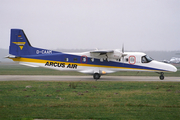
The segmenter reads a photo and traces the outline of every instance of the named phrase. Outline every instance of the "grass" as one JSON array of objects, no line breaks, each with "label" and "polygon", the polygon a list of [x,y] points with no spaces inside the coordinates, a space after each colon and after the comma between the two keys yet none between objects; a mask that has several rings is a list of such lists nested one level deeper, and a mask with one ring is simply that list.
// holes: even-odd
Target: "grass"
[{"label": "grass", "polygon": [[[67,76],[72,75],[83,76],[87,74],[80,73],[75,71],[61,71],[49,69],[39,67],[37,68],[30,67],[17,64],[1,64],[0,67],[0,75],[69,75]],[[152,72],[126,72],[122,71],[121,72],[117,72],[110,74],[107,75],[111,76],[159,76],[159,74]],[[173,76],[180,77],[180,71],[175,72],[177,73],[165,73],[165,76]]]},{"label": "grass", "polygon": [[[4,81],[0,83],[0,119],[54,119],[116,119],[120,119],[145,120],[143,119],[149,120],[158,119],[167,120],[171,119],[176,120],[180,120],[180,83],[172,82],[118,82],[110,81],[112,82],[103,81],[93,82],[95,81],[73,82],[60,82],[50,81],[46,82],[32,81]],[[72,87],[74,85],[77,87]]]},{"label": "grass", "polygon": [[[174,82],[130,82],[100,81],[96,82],[92,81],[76,82],[66,82],[48,81],[44,82],[34,81],[2,81],[0,84],[0,119],[4,120],[9,119],[20,119],[24,120],[29,119],[93,119],[118,119],[147,120],[160,119],[167,120],[172,119],[176,120],[180,119],[180,83]],[[0,64],[0,75],[86,75],[76,72],[58,71],[49,69],[41,68],[33,68],[25,66],[14,64]],[[118,76],[160,76],[156,73],[140,72],[141,73],[133,72],[117,72],[109,75]],[[165,73],[165,76],[180,76],[180,71],[174,73]]]}]

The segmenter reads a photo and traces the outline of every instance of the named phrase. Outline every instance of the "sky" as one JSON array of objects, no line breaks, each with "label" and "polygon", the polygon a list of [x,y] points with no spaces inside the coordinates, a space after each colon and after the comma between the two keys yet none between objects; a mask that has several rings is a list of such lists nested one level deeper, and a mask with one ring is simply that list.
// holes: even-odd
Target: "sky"
[{"label": "sky", "polygon": [[9,48],[10,40],[10,29],[14,28],[23,29],[32,46],[49,49],[121,49],[124,43],[125,50],[140,51],[167,51],[180,50],[180,0],[0,0],[0,48],[7,49]]}]

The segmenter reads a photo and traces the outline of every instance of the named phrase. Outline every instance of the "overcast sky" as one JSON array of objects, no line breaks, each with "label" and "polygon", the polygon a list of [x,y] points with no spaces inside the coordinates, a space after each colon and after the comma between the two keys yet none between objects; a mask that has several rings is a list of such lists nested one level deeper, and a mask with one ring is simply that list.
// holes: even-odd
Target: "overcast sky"
[{"label": "overcast sky", "polygon": [[0,48],[8,49],[10,41],[10,28],[19,28],[24,30],[32,46],[50,49],[64,48],[71,49],[92,49],[96,48],[105,49],[121,49],[123,43],[127,50],[141,51],[152,50],[180,50],[180,0],[0,0]]}]

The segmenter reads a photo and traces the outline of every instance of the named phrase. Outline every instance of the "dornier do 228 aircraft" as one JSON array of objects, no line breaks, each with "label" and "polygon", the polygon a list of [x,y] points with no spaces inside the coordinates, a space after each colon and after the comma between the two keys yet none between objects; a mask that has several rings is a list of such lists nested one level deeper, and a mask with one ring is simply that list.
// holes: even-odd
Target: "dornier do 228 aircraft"
[{"label": "dornier do 228 aircraft", "polygon": [[66,53],[60,52],[44,49],[32,47],[25,34],[23,30],[21,29],[11,29],[10,45],[9,50],[9,54],[11,54],[7,57],[13,60],[19,62],[19,64],[25,65],[33,67],[42,67],[60,70],[77,71],[82,73],[91,74],[95,80],[100,79],[101,75],[103,75],[119,71],[137,71],[156,72],[160,74],[159,78],[162,80],[164,79],[164,72],[176,72],[177,68],[172,65],[154,60],[144,53],[138,52],[124,52],[124,48],[121,50],[117,49],[113,50],[96,50],[88,52],[76,53]]}]

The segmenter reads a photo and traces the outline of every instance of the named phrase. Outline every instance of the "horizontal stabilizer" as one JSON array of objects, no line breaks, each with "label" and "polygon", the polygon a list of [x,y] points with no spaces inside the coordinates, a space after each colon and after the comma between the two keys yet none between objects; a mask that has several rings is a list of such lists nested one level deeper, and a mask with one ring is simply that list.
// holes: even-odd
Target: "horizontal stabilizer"
[{"label": "horizontal stabilizer", "polygon": [[19,64],[31,67],[39,67],[39,66],[29,63],[24,62],[20,62]]},{"label": "horizontal stabilizer", "polygon": [[13,58],[17,58],[17,56],[12,55],[8,55],[4,57],[7,58],[11,58],[9,59]]}]

